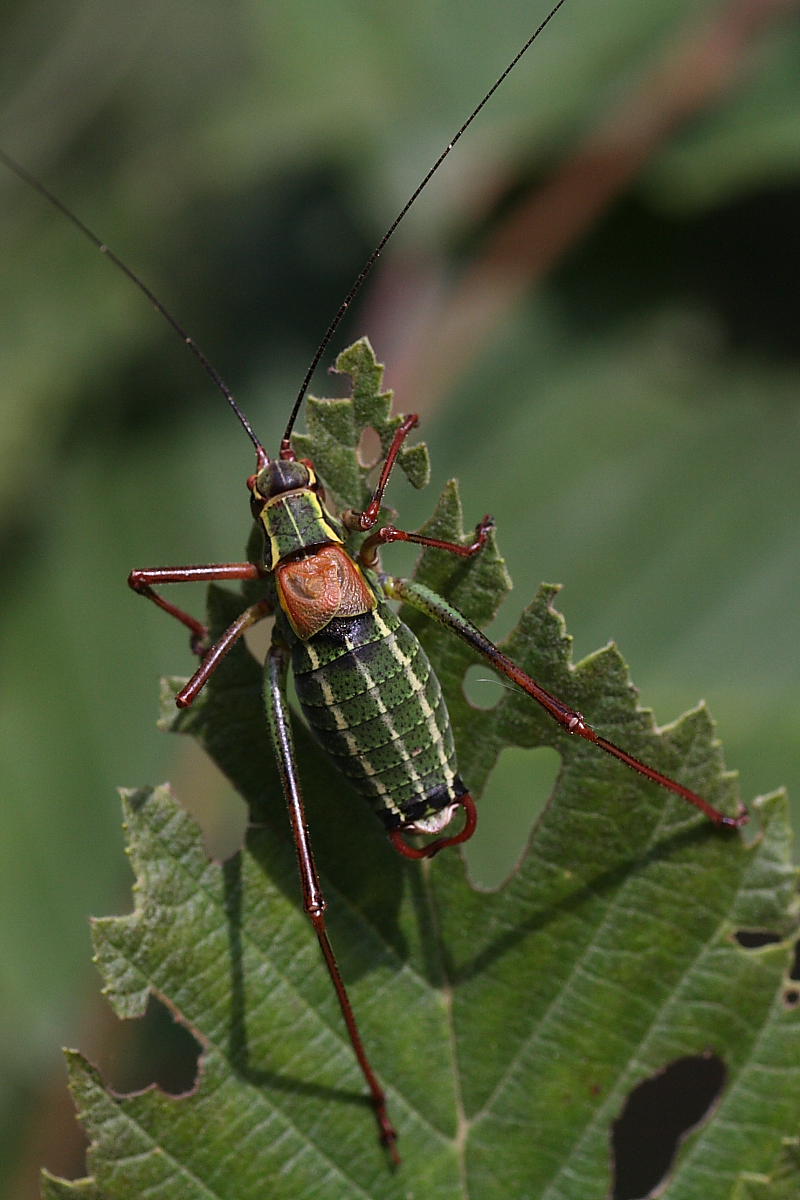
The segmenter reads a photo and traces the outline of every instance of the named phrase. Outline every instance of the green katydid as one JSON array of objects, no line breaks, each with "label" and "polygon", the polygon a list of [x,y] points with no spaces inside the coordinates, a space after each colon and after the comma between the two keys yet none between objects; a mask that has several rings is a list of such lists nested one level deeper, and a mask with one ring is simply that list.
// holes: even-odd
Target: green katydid
[{"label": "green katydid", "polygon": [[[362,511],[331,512],[313,462],[298,457],[291,438],[310,380],[343,317],[389,238],[457,141],[565,1],[559,0],[447,145],[372,252],[327,329],[302,382],[276,456],[270,458],[227,384],[180,324],[134,272],[46,188],[4,153],[1,159],[78,227],[147,297],[194,354],[225,397],[256,450],[256,471],[247,479],[252,513],[262,545],[249,561],[133,570],[129,584],[190,629],[192,649],[201,658],[196,672],[175,698],[179,708],[190,705],[230,648],[253,625],[270,616],[276,620],[266,665],[266,709],[298,857],[304,907],[313,925],[376,1116],[381,1139],[397,1162],[396,1131],[388,1113],[385,1094],[368,1058],[325,926],[325,902],[307,829],[286,697],[286,676],[291,664],[305,720],[338,768],[375,809],[397,851],[411,858],[428,858],[473,836],[477,818],[474,801],[459,775],[449,718],[439,683],[417,638],[398,618],[389,602],[399,601],[416,608],[462,639],[497,671],[535,700],[568,733],[585,739],[631,768],[697,807],[718,826],[738,827],[748,819],[745,810],[728,816],[688,788],[626,752],[594,730],[581,713],[543,688],[504,654],[447,601],[423,585],[385,573],[378,552],[390,541],[405,541],[467,558],[482,552],[493,523],[485,516],[465,544],[432,538],[380,523],[382,501],[393,467],[406,451],[406,440],[419,422],[416,414],[392,417],[384,429],[384,460],[371,499]],[[262,592],[211,645],[205,625],[154,590],[167,583],[225,580],[260,583]]]}]

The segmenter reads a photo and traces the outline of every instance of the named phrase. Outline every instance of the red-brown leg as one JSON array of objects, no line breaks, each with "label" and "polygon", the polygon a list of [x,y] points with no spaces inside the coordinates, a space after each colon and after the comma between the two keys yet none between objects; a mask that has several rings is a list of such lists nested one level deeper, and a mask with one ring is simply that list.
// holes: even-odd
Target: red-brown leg
[{"label": "red-brown leg", "polygon": [[387,484],[398,455],[407,436],[419,423],[418,414],[410,414],[402,419],[402,422],[395,434],[384,462],[379,480],[369,504],[364,511],[346,510],[341,518],[346,527],[355,531],[365,532],[371,529],[376,523]]},{"label": "red-brown leg", "polygon": [[255,580],[263,575],[262,569],[251,563],[225,563],[174,567],[134,569],[129,574],[128,583],[133,590],[149,599],[164,611],[178,620],[191,632],[191,650],[201,656],[204,652],[204,642],[208,635],[207,626],[190,614],[165,599],[154,590],[154,586],[185,582],[217,582],[229,580]]},{"label": "red-brown leg", "polygon": [[[393,541],[403,541],[447,551],[463,557],[470,557],[482,548],[493,525],[493,519],[487,514],[476,527],[473,541],[469,545],[429,537],[401,530],[393,526],[384,526],[364,541],[358,557],[367,566],[374,566],[380,545]],[[419,419],[417,414],[409,414],[402,421],[395,434],[383,465],[379,479],[369,503],[364,511],[346,510],[340,518],[346,527],[357,532],[366,532],[372,529],[377,522],[385,490],[399,453],[406,438],[412,429],[418,426]]]},{"label": "red-brown leg", "polygon": [[397,1134],[389,1118],[385,1093],[367,1057],[350,1000],[327,933],[325,917],[326,902],[319,879],[308,832],[303,799],[297,770],[289,715],[285,692],[289,653],[282,646],[272,645],[267,658],[265,698],[269,727],[287,806],[298,862],[304,909],[312,924],[339,1003],[346,1030],[357,1061],[368,1088],[378,1127],[381,1142],[387,1149],[394,1163],[399,1165],[400,1161],[396,1146]]},{"label": "red-brown leg", "polygon": [[747,810],[742,805],[736,817],[724,814],[695,792],[638,759],[599,734],[587,723],[582,714],[546,690],[501,651],[475,626],[447,601],[423,585],[410,580],[388,577],[383,582],[390,597],[410,604],[455,632],[479,653],[497,670],[525,691],[556,721],[569,733],[582,737],[640,774],[679,796],[699,809],[716,825],[738,828],[749,820]]},{"label": "red-brown leg", "polygon": [[190,706],[199,692],[216,669],[221,661],[243,634],[252,626],[271,614],[272,609],[268,601],[264,600],[245,609],[212,646],[207,649],[198,668],[190,679],[176,695],[175,702],[177,707],[182,708]]},{"label": "red-brown leg", "polygon": [[443,550],[464,557],[471,557],[482,549],[494,524],[492,517],[487,514],[476,526],[472,542],[466,545],[400,530],[393,526],[383,526],[366,539],[361,548],[359,558],[366,566],[374,566],[380,545],[395,541],[402,541]]}]

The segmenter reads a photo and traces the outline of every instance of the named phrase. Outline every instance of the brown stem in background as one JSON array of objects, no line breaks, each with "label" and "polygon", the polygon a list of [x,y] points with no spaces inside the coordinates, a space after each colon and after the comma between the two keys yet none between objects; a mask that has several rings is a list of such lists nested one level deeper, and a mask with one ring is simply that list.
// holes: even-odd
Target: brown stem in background
[{"label": "brown stem in background", "polygon": [[611,204],[677,127],[712,105],[745,71],[757,46],[756,37],[782,15],[797,7],[796,0],[734,0],[701,25],[694,25],[676,46],[673,42],[664,59],[601,120],[549,183],[524,199],[492,235],[479,258],[450,290],[431,298],[423,327],[409,318],[414,334],[391,358],[390,382],[399,395],[399,404],[429,412],[452,387],[524,291],[545,274]]}]

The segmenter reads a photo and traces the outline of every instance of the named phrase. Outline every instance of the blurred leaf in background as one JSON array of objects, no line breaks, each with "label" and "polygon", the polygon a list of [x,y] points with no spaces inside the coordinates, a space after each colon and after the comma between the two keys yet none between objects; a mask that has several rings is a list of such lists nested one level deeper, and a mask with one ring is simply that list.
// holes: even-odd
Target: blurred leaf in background
[{"label": "blurred leaf in background", "polygon": [[[577,657],[615,636],[660,722],[706,697],[746,796],[796,780],[799,755],[796,719],[798,440],[796,308],[800,182],[800,24],[793,4],[612,0],[604,6],[570,0],[531,55],[488,106],[398,235],[330,355],[362,331],[370,335],[402,409],[421,409],[437,482],[458,473],[469,518],[492,510],[521,604],[542,579],[559,580]],[[78,1043],[105,1067],[113,1057],[89,959],[87,916],[129,907],[114,786],[170,777],[219,788],[203,760],[181,756],[153,731],[157,675],[189,667],[184,639],[124,588],[130,566],[238,559],[248,534],[244,481],[252,466],[250,450],[218,396],[141,298],[35,195],[4,175],[0,347],[3,368],[0,473],[4,567],[3,815],[0,914],[3,924],[0,1158],[20,1197],[39,1161],[69,1174],[73,1153],[49,1124],[64,1096],[59,1044]],[[164,4],[33,0],[6,6],[0,139],[128,260],[180,317],[235,389],[265,442],[274,444],[314,346],[370,248],[436,155],[542,14],[514,0],[428,4]],[[523,758],[486,794],[473,868],[489,880],[502,837],[511,860],[525,839],[536,804],[544,798]],[[424,519],[433,502],[396,484],[392,497],[408,528]],[[433,370],[432,348],[446,346],[447,375]]]}]

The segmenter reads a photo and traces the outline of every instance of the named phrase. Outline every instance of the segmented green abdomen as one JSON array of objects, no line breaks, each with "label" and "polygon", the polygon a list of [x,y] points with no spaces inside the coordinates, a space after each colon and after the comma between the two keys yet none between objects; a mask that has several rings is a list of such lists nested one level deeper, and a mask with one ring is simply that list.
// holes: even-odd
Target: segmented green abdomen
[{"label": "segmented green abdomen", "polygon": [[463,795],[466,789],[458,776],[450,721],[440,684],[417,638],[382,601],[375,610],[360,616],[334,619],[322,632],[305,641],[292,641],[292,659],[298,697],[308,723],[327,753],[356,790],[367,798],[390,830],[402,827],[440,811]]}]

